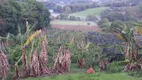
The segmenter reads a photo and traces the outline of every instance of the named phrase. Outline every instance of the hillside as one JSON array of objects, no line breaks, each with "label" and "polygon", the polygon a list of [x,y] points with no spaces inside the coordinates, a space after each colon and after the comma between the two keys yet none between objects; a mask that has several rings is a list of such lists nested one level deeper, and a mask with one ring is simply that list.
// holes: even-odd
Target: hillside
[{"label": "hillside", "polygon": [[83,17],[87,17],[89,15],[100,15],[100,13],[101,13],[105,10],[110,8],[107,7],[101,7],[97,8],[93,8],[89,9],[83,11],[77,12],[70,14],[70,16]]}]

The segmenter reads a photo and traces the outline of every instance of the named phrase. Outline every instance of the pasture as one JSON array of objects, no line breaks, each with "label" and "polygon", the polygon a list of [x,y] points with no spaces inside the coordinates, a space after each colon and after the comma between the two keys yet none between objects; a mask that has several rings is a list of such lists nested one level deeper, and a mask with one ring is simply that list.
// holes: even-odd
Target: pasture
[{"label": "pasture", "polygon": [[82,11],[73,13],[70,14],[70,16],[83,17],[87,17],[89,15],[99,15],[105,10],[110,8],[106,7],[100,7],[98,8],[93,8]]},{"label": "pasture", "polygon": [[88,24],[89,22],[91,26],[97,26],[97,24],[95,22],[91,21],[75,21],[63,20],[53,20],[52,22],[51,20],[51,25],[55,24],[62,25],[79,25],[88,26]]},{"label": "pasture", "polygon": [[[71,30],[84,31],[99,31],[100,33],[101,30],[96,23],[95,23],[91,21],[71,21],[59,20],[55,20],[51,22],[51,24],[52,26],[50,27],[54,28],[67,30]],[[88,23],[89,23],[89,24],[88,25]]]}]

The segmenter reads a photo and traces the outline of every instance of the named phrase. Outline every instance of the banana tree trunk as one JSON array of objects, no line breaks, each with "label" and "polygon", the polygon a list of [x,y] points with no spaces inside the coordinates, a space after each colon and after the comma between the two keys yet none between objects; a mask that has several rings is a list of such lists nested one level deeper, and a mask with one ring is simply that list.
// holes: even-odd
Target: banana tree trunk
[{"label": "banana tree trunk", "polygon": [[128,41],[126,44],[125,53],[124,51],[125,55],[125,59],[130,59],[130,43]]}]

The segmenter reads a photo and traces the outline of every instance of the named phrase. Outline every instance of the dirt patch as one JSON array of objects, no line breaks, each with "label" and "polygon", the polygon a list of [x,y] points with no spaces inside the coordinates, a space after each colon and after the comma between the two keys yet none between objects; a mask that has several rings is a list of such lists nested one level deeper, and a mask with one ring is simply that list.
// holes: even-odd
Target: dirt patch
[{"label": "dirt patch", "polygon": [[71,30],[82,31],[96,31],[101,32],[101,29],[97,26],[91,26],[87,25],[89,26],[79,25],[62,25],[56,24],[52,24],[52,26],[50,27],[55,28],[67,30]]}]

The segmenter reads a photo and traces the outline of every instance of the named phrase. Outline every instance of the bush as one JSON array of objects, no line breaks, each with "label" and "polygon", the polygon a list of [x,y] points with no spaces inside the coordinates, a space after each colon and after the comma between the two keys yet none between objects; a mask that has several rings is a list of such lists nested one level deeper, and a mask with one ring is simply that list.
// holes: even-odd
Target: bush
[{"label": "bush", "polygon": [[100,25],[98,25],[102,28],[108,28],[109,29],[111,24],[109,23],[104,23]]},{"label": "bush", "polygon": [[106,18],[104,18],[104,19],[99,21],[98,24],[101,29],[102,27],[102,31],[107,32],[111,31],[110,30],[111,22],[108,22],[110,21]]},{"label": "bush", "polygon": [[98,22],[98,26],[99,25],[106,23],[109,23],[109,20],[106,18],[103,19]]},{"label": "bush", "polygon": [[6,80],[12,80],[14,76],[12,75],[15,73],[9,73],[7,76]]},{"label": "bush", "polygon": [[110,63],[107,67],[107,72],[112,73],[118,73],[122,71],[124,67],[123,66],[123,62],[119,62],[121,61],[117,62],[114,62]]},{"label": "bush", "polygon": [[106,24],[103,25],[99,27],[103,27],[102,30],[104,32],[110,32],[110,25]]},{"label": "bush", "polygon": [[62,20],[67,20],[68,19],[68,15],[66,14],[60,14],[59,19]]},{"label": "bush", "polygon": [[76,20],[76,17],[74,16],[69,16],[69,20]]},{"label": "bush", "polygon": [[88,15],[86,18],[87,21],[97,21],[98,19],[96,16],[92,15]]},{"label": "bush", "polygon": [[118,31],[121,32],[126,25],[125,24],[125,23],[119,20],[117,20],[113,22],[112,23],[110,27],[110,29],[113,33],[116,29],[118,33]]},{"label": "bush", "polygon": [[138,71],[129,71],[128,74],[129,76],[140,77],[142,76],[142,71],[140,70],[136,70]]}]

